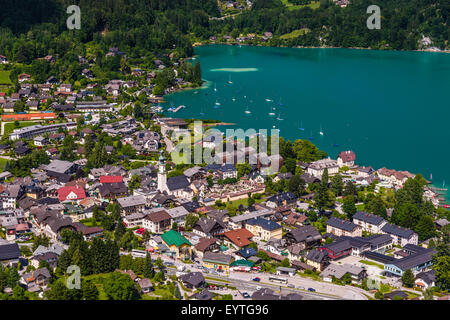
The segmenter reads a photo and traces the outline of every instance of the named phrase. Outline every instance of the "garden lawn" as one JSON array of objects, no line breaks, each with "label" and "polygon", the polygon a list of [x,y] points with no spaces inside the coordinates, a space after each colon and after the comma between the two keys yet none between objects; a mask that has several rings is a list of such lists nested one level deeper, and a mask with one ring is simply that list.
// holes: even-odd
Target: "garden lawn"
[{"label": "garden lawn", "polygon": [[17,128],[14,123],[15,122],[9,122],[4,125],[4,134],[2,135],[6,136],[13,132],[15,128],[16,129],[39,124],[39,122],[25,121],[23,122],[19,122],[19,126]]},{"label": "garden lawn", "polygon": [[383,270],[384,270],[384,266],[380,264],[370,261],[364,260],[360,260],[359,262],[364,264],[369,265],[375,266]]},{"label": "garden lawn", "polygon": [[289,10],[293,10],[309,7],[314,10],[320,7],[320,2],[318,1],[312,1],[308,4],[300,5],[296,5],[291,3],[287,0],[281,0],[281,1],[288,9]]},{"label": "garden lawn", "polygon": [[11,85],[12,83],[9,77],[10,73],[10,71],[0,71],[0,85]]},{"label": "garden lawn", "polygon": [[3,172],[6,164],[8,160],[4,159],[5,158],[0,158],[0,172]]}]

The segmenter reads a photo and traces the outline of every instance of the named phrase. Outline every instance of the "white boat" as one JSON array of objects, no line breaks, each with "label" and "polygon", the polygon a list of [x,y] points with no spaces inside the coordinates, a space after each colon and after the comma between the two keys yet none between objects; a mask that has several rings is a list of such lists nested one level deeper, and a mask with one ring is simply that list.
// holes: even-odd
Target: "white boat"
[{"label": "white boat", "polygon": [[230,84],[234,83],[231,81],[231,76],[230,74],[228,83]]},{"label": "white boat", "polygon": [[283,121],[285,119],[280,118],[280,113],[276,119],[279,121]]},{"label": "white boat", "polygon": [[319,132],[319,134],[323,136],[324,134],[322,130],[322,125]]},{"label": "white boat", "polygon": [[251,114],[251,111],[248,110],[248,106],[247,109],[245,111],[246,114]]},{"label": "white boat", "polygon": [[270,99],[265,99],[265,101],[270,102],[274,101]]},{"label": "white boat", "polygon": [[215,83],[214,91],[217,91],[216,85]]},{"label": "white boat", "polygon": [[235,101],[237,99],[233,98],[232,97],[232,101]]},{"label": "white boat", "polygon": [[276,114],[272,112],[271,112],[269,113],[268,114],[268,115],[273,116]]}]

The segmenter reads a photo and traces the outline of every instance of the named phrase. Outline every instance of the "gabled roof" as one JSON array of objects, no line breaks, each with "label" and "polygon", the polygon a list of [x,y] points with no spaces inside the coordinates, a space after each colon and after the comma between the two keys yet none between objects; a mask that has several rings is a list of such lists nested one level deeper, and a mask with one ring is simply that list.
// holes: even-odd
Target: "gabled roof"
[{"label": "gabled roof", "polygon": [[239,247],[243,247],[249,245],[251,242],[250,238],[251,239],[254,235],[248,230],[244,228],[233,230],[232,230],[222,233],[222,235],[229,239],[231,242]]},{"label": "gabled roof", "polygon": [[355,219],[374,225],[378,226],[382,224],[385,220],[381,217],[373,214],[362,211],[358,211],[358,212],[354,214],[353,218],[355,221]]},{"label": "gabled roof", "polygon": [[386,233],[401,237],[407,239],[411,237],[414,233],[412,230],[395,225],[388,223],[386,223],[382,228],[381,230]]},{"label": "gabled roof", "polygon": [[170,247],[170,246],[175,245],[176,247],[180,247],[181,245],[186,244],[190,246],[192,246],[192,244],[183,236],[179,233],[173,230],[169,230],[161,236],[162,240]]},{"label": "gabled roof", "polygon": [[304,241],[309,242],[316,241],[322,239],[322,237],[318,231],[314,226],[310,225],[306,226],[304,226],[297,229],[292,230],[288,232],[295,240],[297,242],[302,242]]},{"label": "gabled roof", "polygon": [[17,243],[9,243],[7,244],[0,244],[0,261],[5,260],[15,259],[20,258],[21,254],[19,247]]},{"label": "gabled roof", "polygon": [[172,191],[174,190],[183,189],[189,186],[191,184],[190,183],[186,176],[182,175],[173,177],[167,179],[167,185],[168,189]]},{"label": "gabled roof", "polygon": [[203,261],[212,262],[216,262],[222,264],[231,264],[232,257],[230,255],[226,255],[221,253],[205,252],[203,256]]},{"label": "gabled roof", "polygon": [[144,218],[151,221],[154,223],[157,223],[166,220],[170,220],[171,218],[171,217],[164,208],[160,210],[151,212]]},{"label": "gabled roof", "polygon": [[330,217],[326,223],[326,224],[339,229],[347,231],[351,231],[350,232],[354,230],[358,227],[357,225],[349,221],[336,218],[337,217]]},{"label": "gabled roof", "polygon": [[118,183],[123,182],[123,177],[121,176],[100,176],[100,183]]},{"label": "gabled roof", "polygon": [[259,217],[256,218],[251,219],[247,221],[246,220],[246,224],[253,225],[257,225],[264,229],[264,230],[271,231],[283,228],[279,224],[271,220],[266,219]]},{"label": "gabled roof", "polygon": [[72,193],[76,194],[76,199],[69,199],[72,200],[81,200],[86,198],[86,195],[84,189],[78,186],[66,186],[58,189],[58,197],[61,202],[67,200],[67,197]]}]

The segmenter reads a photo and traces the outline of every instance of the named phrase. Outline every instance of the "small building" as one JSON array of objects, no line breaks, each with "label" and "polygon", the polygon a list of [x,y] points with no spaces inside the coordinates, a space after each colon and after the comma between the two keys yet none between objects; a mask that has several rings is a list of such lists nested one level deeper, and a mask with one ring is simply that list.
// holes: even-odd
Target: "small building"
[{"label": "small building", "polygon": [[149,278],[145,278],[138,281],[138,284],[140,288],[142,293],[148,293],[152,291],[153,287],[152,283]]},{"label": "small building", "polygon": [[203,256],[202,263],[203,261],[203,266],[209,269],[213,269],[219,272],[229,273],[231,262],[232,264],[232,256],[223,254],[221,253],[205,252]]},{"label": "small building", "polygon": [[283,267],[279,266],[281,267],[277,267],[276,272],[277,275],[283,275],[294,276],[296,273],[296,269],[294,268]]},{"label": "small building", "polygon": [[186,260],[190,260],[192,256],[192,244],[183,236],[179,233],[173,230],[170,230],[160,236],[163,242],[169,249],[171,255],[179,259]]},{"label": "small building", "polygon": [[197,289],[205,286],[205,279],[202,273],[200,272],[191,272],[183,275],[179,277],[179,279],[183,284],[186,288],[193,289]]},{"label": "small building", "polygon": [[357,266],[345,263],[346,264],[330,264],[324,269],[320,275],[324,281],[331,282],[334,276],[337,279],[342,279],[343,276],[348,273],[352,277],[352,282],[359,283],[367,277],[367,273],[365,269]]}]

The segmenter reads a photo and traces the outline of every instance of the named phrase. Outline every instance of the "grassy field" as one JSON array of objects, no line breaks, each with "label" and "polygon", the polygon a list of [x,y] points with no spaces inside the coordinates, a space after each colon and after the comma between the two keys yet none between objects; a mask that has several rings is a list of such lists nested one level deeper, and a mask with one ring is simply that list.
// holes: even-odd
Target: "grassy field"
[{"label": "grassy field", "polygon": [[310,30],[307,28],[301,28],[303,29],[298,29],[291,32],[292,33],[285,34],[281,36],[280,35],[280,39],[289,39],[296,38],[305,34],[309,32]]},{"label": "grassy field", "polygon": [[6,164],[7,162],[7,160],[3,158],[0,158],[0,172],[3,172]]},{"label": "grassy field", "polygon": [[11,85],[12,83],[9,77],[10,73],[10,71],[0,71],[0,85]]},{"label": "grassy field", "polygon": [[318,1],[312,1],[308,4],[302,5],[295,5],[291,3],[287,0],[281,0],[284,5],[290,10],[294,10],[303,8],[305,7],[309,7],[314,10],[320,7],[320,2]]},{"label": "grassy field", "polygon": [[380,264],[370,261],[364,260],[360,260],[359,262],[364,264],[369,265],[375,266],[383,270],[384,268],[384,266]]},{"label": "grassy field", "polygon": [[38,122],[27,121],[25,122],[19,122],[19,126],[17,127],[16,128],[14,122],[9,122],[4,125],[4,136],[8,135],[13,132],[14,129],[17,129],[33,125],[41,124]]}]

